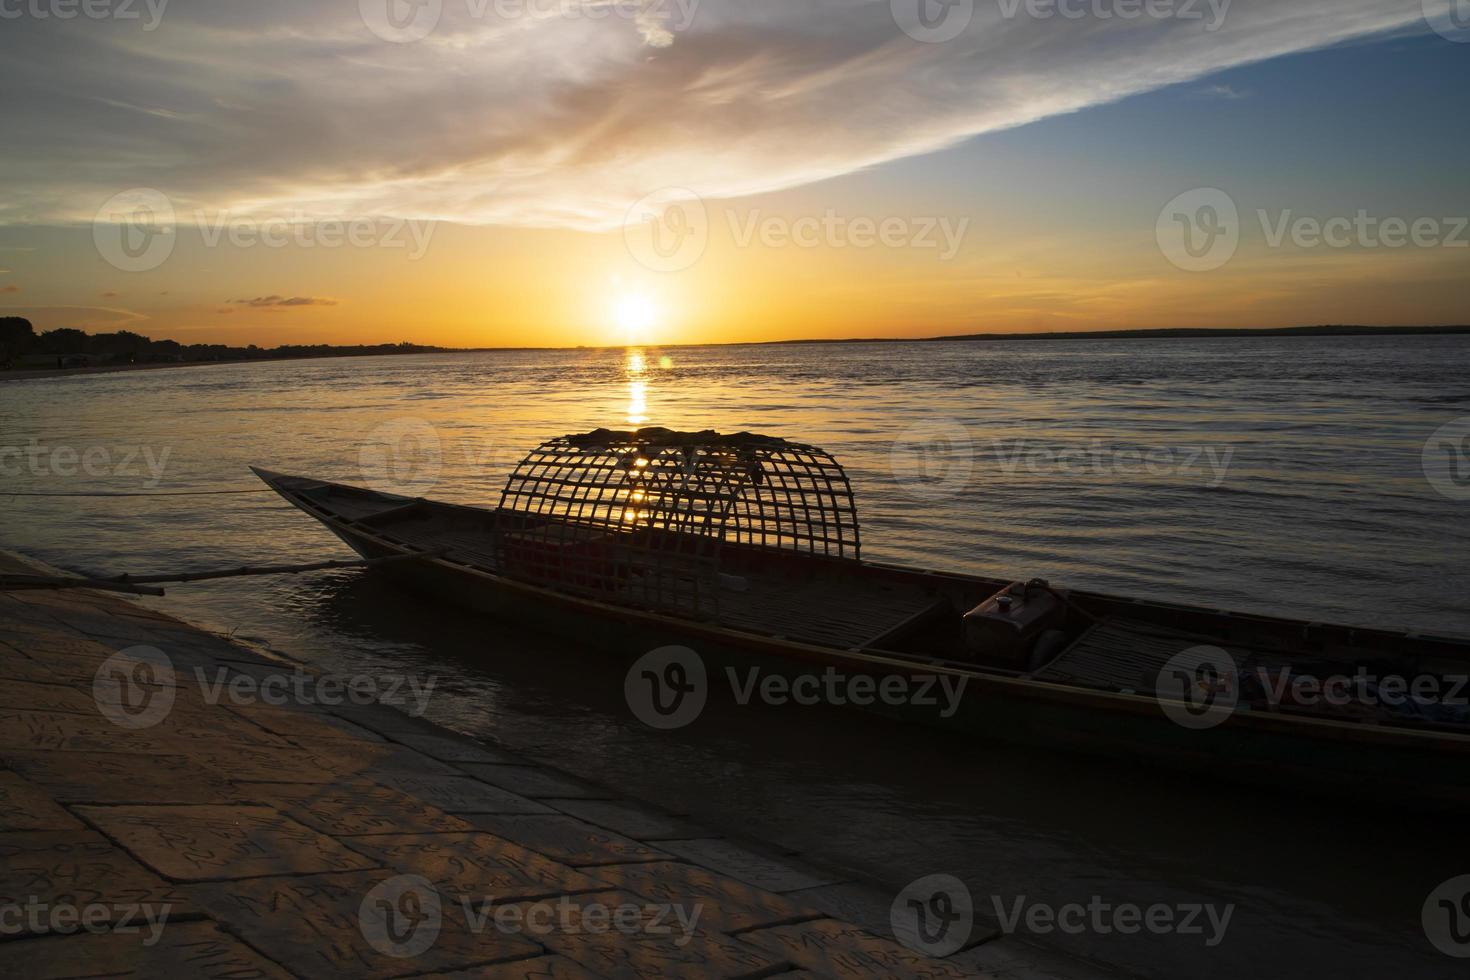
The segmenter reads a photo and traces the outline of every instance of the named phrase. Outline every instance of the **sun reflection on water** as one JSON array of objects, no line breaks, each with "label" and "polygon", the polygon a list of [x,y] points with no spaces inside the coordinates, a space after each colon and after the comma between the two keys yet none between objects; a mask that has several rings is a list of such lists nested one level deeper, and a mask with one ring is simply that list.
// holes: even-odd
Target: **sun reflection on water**
[{"label": "sun reflection on water", "polygon": [[647,362],[644,352],[640,349],[630,349],[627,353],[625,369],[629,380],[629,402],[627,410],[627,423],[635,429],[648,423],[647,394],[648,385],[645,377],[647,370]]}]

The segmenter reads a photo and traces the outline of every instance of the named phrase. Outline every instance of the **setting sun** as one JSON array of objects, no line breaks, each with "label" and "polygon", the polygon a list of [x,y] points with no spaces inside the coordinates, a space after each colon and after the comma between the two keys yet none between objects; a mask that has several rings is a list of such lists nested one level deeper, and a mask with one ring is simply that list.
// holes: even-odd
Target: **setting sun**
[{"label": "setting sun", "polygon": [[622,336],[622,340],[627,343],[644,343],[650,340],[650,333],[658,320],[659,312],[655,303],[647,295],[639,293],[625,293],[617,299],[614,310],[614,321]]}]

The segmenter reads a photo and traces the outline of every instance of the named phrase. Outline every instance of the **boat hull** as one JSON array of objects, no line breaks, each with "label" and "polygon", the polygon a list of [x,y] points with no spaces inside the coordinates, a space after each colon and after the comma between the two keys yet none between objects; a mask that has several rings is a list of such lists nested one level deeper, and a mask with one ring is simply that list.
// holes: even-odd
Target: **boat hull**
[{"label": "boat hull", "polygon": [[[1289,791],[1352,796],[1397,807],[1462,809],[1470,804],[1470,737],[1452,733],[1378,730],[1369,726],[1239,711],[1212,728],[1181,726],[1155,697],[1081,689],[858,652],[837,650],[589,600],[490,573],[448,559],[428,559],[384,566],[375,571],[417,594],[600,651],[624,665],[646,652],[668,646],[688,647],[705,667],[710,698],[738,701],[755,669],[761,678],[776,676],[788,684],[800,677],[832,673],[849,689],[854,678],[869,677],[876,688],[889,678],[903,678],[911,693],[928,682],[927,698],[853,705],[869,712],[937,730],[1160,767],[1178,779],[1209,786],[1225,781],[1252,783]],[[372,531],[331,519],[278,485],[284,497],[317,518],[365,559],[410,553]],[[957,701],[944,695],[959,688]]]}]

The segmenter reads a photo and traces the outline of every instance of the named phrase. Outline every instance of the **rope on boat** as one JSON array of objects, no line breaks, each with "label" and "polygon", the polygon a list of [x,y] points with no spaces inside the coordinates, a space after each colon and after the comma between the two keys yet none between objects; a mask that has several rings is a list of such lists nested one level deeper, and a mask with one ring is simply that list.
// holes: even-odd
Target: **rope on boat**
[{"label": "rope on boat", "polygon": [[227,578],[293,574],[347,568],[371,568],[394,563],[432,559],[446,554],[448,549],[382,557],[372,559],[338,560],[292,565],[260,566],[245,566],[239,568],[144,576],[124,575],[108,578],[13,575],[0,576],[0,591],[51,590],[81,588],[151,595],[164,595],[164,590],[155,586],[162,584],[175,584]]},{"label": "rope on boat", "polygon": [[260,488],[203,490],[191,491],[114,492],[59,492],[55,493],[33,492],[0,491],[0,496],[17,497],[50,497],[119,498],[190,496],[265,493],[276,493],[270,486]]}]

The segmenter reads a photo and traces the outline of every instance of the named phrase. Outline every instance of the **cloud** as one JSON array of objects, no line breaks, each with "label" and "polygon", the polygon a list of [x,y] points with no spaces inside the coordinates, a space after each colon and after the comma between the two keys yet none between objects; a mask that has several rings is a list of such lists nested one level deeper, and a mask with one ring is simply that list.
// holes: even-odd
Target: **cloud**
[{"label": "cloud", "polygon": [[106,291],[101,294],[102,298],[115,298],[120,295],[115,291]]},{"label": "cloud", "polygon": [[123,20],[77,25],[33,17],[7,22],[0,44],[8,79],[0,126],[9,135],[0,222],[90,222],[103,200],[140,185],[164,191],[181,212],[230,210],[235,216],[392,217],[598,229],[617,227],[637,199],[673,185],[720,199],[796,186],[948,146],[970,137],[1201,78],[1238,65],[1390,31],[1425,31],[1420,0],[1234,0],[1216,31],[1200,19],[1046,18],[1002,15],[1008,4],[977,1],[969,28],[946,43],[920,43],[897,28],[889,0],[666,0],[632,18],[601,1],[572,6],[566,15],[496,17],[497,4],[446,2],[435,33],[416,43],[387,43],[367,31],[354,3],[313,4],[292,0],[200,0],[172,6],[155,32]]},{"label": "cloud", "polygon": [[278,295],[272,295],[247,299],[238,299],[225,301],[234,305],[255,308],[273,309],[318,306],[337,306],[337,300],[315,297],[285,297]]},{"label": "cloud", "polygon": [[0,287],[0,294],[14,294],[19,293],[22,291],[20,287],[13,284]]},{"label": "cloud", "polygon": [[1199,90],[1195,93],[1198,97],[1228,100],[1232,101],[1247,98],[1249,93],[1240,91],[1229,85],[1221,84],[1208,86]]}]

